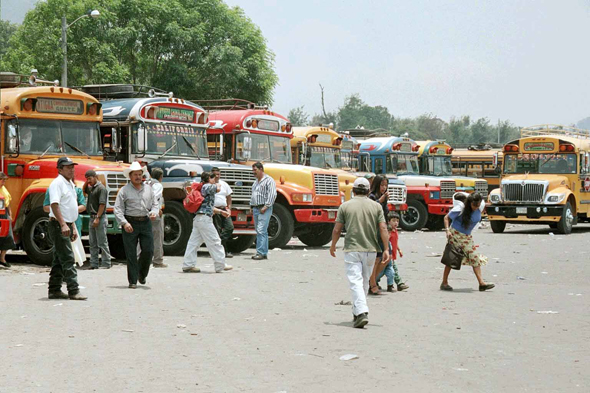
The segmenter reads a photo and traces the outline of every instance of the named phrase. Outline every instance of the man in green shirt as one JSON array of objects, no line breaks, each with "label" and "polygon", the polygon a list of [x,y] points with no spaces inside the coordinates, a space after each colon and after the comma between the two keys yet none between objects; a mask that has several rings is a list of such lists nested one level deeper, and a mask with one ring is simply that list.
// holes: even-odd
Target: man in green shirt
[{"label": "man in green shirt", "polygon": [[380,235],[383,244],[388,244],[388,235],[386,223],[382,208],[378,203],[367,198],[370,188],[369,180],[363,178],[357,178],[353,185],[354,197],[340,206],[332,236],[332,244],[330,250],[331,255],[335,258],[336,246],[344,227],[346,231],[345,240],[343,250],[345,254],[344,259],[353,300],[354,328],[363,328],[368,322],[368,310],[366,295],[369,288],[369,282],[376,256],[376,252],[383,251],[383,261],[387,262],[389,258],[388,248],[381,250],[378,241]]}]

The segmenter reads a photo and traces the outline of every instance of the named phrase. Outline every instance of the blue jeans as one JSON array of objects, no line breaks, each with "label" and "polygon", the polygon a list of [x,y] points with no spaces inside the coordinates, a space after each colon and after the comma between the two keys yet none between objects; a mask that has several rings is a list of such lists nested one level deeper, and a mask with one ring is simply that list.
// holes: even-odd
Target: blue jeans
[{"label": "blue jeans", "polygon": [[264,256],[268,255],[268,227],[273,208],[271,206],[263,213],[261,213],[260,208],[254,207],[253,212],[256,234],[256,248],[257,254]]}]

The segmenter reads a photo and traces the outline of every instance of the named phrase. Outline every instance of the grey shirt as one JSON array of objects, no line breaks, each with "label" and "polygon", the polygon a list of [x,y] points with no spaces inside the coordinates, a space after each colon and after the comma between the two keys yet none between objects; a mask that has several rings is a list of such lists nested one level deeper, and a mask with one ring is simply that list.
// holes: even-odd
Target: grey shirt
[{"label": "grey shirt", "polygon": [[125,216],[144,217],[151,213],[157,216],[159,212],[159,205],[151,186],[142,184],[140,189],[138,190],[134,187],[132,183],[127,183],[119,192],[116,199],[114,210],[116,218],[120,225],[122,226],[128,223]]}]

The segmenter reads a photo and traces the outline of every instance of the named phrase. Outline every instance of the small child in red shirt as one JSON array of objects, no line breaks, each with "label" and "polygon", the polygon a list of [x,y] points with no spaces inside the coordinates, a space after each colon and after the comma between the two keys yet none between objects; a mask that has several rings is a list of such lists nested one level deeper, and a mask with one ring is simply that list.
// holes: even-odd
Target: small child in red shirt
[{"label": "small child in red shirt", "polygon": [[387,292],[395,292],[394,285],[394,281],[397,286],[397,290],[400,291],[410,288],[405,284],[399,275],[398,269],[396,263],[395,263],[398,251],[401,258],[404,255],[398,245],[398,234],[397,230],[399,223],[399,215],[395,212],[390,212],[388,215],[388,230],[390,231],[389,240],[389,249],[391,258],[387,266],[377,275],[377,284],[383,276],[387,276]]}]

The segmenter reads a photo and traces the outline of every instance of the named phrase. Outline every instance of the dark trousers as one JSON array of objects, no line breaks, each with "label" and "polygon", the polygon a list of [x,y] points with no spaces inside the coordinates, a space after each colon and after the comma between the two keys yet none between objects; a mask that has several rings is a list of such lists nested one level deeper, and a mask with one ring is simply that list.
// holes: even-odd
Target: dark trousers
[{"label": "dark trousers", "polygon": [[231,217],[224,217],[220,214],[214,214],[213,217],[213,222],[216,229],[220,237],[221,241],[227,255],[227,242],[232,236],[234,230],[234,226]]},{"label": "dark trousers", "polygon": [[[129,284],[137,284],[138,278],[145,279],[148,275],[153,256],[153,244],[152,225],[150,219],[143,221],[129,220],[129,224],[133,227],[133,233],[127,233],[122,227],[122,238],[124,245],[125,252],[127,260],[127,271]],[[138,259],[137,250],[138,241],[141,248],[141,252]]]},{"label": "dark trousers", "polygon": [[[73,295],[79,293],[79,285],[77,281],[77,271],[75,267],[75,260],[70,237],[62,235],[59,222],[55,220],[50,220],[48,227],[49,236],[54,245],[54,254],[49,279],[48,290],[50,294],[61,291],[62,282],[65,281],[67,285],[68,294]],[[73,224],[68,224],[71,234],[73,230]]]}]

